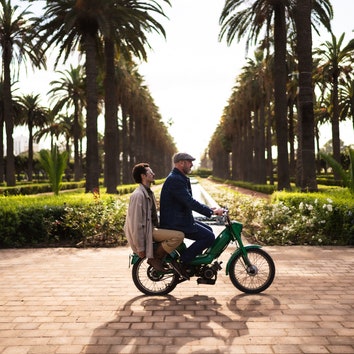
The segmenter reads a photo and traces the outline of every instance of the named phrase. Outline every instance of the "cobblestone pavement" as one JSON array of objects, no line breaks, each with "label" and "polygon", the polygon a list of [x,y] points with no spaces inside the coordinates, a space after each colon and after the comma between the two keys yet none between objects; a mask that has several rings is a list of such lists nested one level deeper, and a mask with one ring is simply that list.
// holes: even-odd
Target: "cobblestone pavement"
[{"label": "cobblestone pavement", "polygon": [[[225,274],[225,269],[221,270],[216,285],[197,285],[195,280],[182,283],[168,296],[144,296],[134,287],[129,266],[129,247],[106,249],[42,249],[0,250],[0,354],[45,353],[150,353],[210,353],[354,353],[354,248],[286,247],[265,247],[274,259],[277,271],[274,284],[261,295],[245,295],[237,290]],[[222,256],[225,263],[229,255],[226,251]]]}]

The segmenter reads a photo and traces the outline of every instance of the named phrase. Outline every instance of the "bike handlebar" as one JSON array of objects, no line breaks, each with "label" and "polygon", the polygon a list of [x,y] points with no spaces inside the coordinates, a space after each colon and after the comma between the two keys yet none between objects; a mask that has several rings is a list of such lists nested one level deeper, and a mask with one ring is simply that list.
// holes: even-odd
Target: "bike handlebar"
[{"label": "bike handlebar", "polygon": [[[224,224],[226,223],[230,225],[231,221],[229,217],[229,209],[226,207],[221,207],[222,210],[223,208],[223,214],[219,216],[216,216],[216,220],[217,219],[219,224]],[[215,215],[214,216],[215,218]]]}]

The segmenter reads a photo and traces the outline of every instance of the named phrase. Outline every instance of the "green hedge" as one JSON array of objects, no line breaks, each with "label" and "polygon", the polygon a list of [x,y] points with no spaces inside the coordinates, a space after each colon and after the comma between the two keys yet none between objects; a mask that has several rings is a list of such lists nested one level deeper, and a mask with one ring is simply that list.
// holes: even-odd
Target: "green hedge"
[{"label": "green hedge", "polygon": [[[92,246],[114,246],[126,244],[123,228],[129,193],[136,189],[136,184],[118,186],[116,195],[106,195],[103,188],[100,196],[78,190],[67,193],[56,195],[0,196],[0,247]],[[255,236],[255,241],[267,244],[286,245],[302,244],[317,245],[354,245],[354,198],[346,188],[321,188],[319,193],[305,193],[277,192],[273,193],[270,202],[243,195],[231,189],[226,193],[223,187],[219,195],[212,195],[220,205],[227,205],[230,209],[230,215],[244,223],[245,234]],[[159,184],[164,181],[160,180],[155,183]]]},{"label": "green hedge", "polygon": [[199,169],[195,170],[192,171],[192,175],[201,177],[202,178],[207,178],[212,175],[212,171],[211,169],[203,168],[197,168]]},{"label": "green hedge", "polygon": [[90,194],[76,193],[68,195],[62,194],[56,197],[52,196],[28,196],[0,197],[0,248],[19,247],[79,246],[115,246],[127,243],[123,234],[123,228],[126,206],[126,202],[124,197],[105,195],[98,196]]},{"label": "green hedge", "polygon": [[[46,191],[47,186],[43,184],[35,184],[18,187],[17,192],[10,192],[0,197],[0,248],[19,247],[79,246],[114,246],[127,244],[123,231],[128,195],[134,191],[136,184],[117,186],[117,195],[109,195],[105,193],[105,188],[101,188],[100,195],[82,192],[84,185],[80,183],[69,183],[73,189],[68,193],[60,193],[57,197],[50,193],[32,195],[36,192]],[[161,184],[164,180],[157,180],[155,184]],[[26,191],[29,195],[18,195]]]},{"label": "green hedge", "polygon": [[233,189],[223,188],[219,193],[211,193],[212,197],[221,205],[226,205],[230,210],[230,215],[244,224],[244,235],[252,242],[261,243],[269,245],[354,245],[354,197],[346,188],[320,186],[318,193],[283,192],[274,192],[269,200],[262,199],[242,194]]},{"label": "green hedge", "polygon": [[270,214],[265,223],[269,231],[268,236],[271,234],[276,243],[295,244],[340,245],[354,245],[354,198],[348,189],[343,189],[338,188],[327,189],[323,192],[313,193],[300,193],[278,192],[274,193],[272,197],[271,204],[268,208]]},{"label": "green hedge", "polygon": [[[48,193],[53,192],[49,183],[27,183],[25,184],[20,184],[16,186],[12,187],[0,187],[0,195],[10,196],[21,195],[31,195],[44,193]],[[83,189],[85,186],[85,181],[78,182],[64,182],[62,185],[62,190],[66,190]]]},{"label": "green hedge", "polygon": [[[52,191],[51,187],[49,183],[28,183],[24,184],[20,184],[16,186],[12,187],[6,187],[4,186],[0,187],[0,196],[9,196],[30,195],[34,195],[46,193],[51,193]],[[85,186],[85,181],[80,181],[78,182],[63,182],[62,186],[61,191],[71,191],[79,189],[81,193]],[[122,195],[133,192],[132,191],[136,188],[136,184],[131,184],[127,185],[122,185],[117,187],[117,194]],[[154,184],[159,184],[163,183],[163,180],[157,180]],[[102,188],[103,184],[101,180],[100,187],[104,192],[105,188]]]}]

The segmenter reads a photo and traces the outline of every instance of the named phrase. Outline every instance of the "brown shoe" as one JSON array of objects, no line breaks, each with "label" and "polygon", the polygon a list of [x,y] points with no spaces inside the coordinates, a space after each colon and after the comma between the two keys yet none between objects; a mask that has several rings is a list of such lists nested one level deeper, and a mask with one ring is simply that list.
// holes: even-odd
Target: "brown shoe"
[{"label": "brown shoe", "polygon": [[161,259],[153,258],[149,258],[147,261],[148,264],[152,266],[155,270],[162,272],[164,272],[168,270],[168,268],[165,268]]},{"label": "brown shoe", "polygon": [[149,258],[147,262],[150,265],[155,269],[158,271],[163,272],[167,271],[169,267],[165,267],[162,261],[162,260],[167,254],[166,250],[165,252],[160,242],[154,252],[154,258]]},{"label": "brown shoe", "polygon": [[171,265],[174,270],[183,278],[187,280],[191,279],[190,278],[186,270],[186,268],[184,264],[174,259],[171,261]]}]

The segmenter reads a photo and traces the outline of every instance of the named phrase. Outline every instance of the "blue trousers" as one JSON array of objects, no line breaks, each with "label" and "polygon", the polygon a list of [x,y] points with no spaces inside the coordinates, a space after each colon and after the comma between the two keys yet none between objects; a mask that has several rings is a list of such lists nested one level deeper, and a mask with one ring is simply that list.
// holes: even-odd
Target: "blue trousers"
[{"label": "blue trousers", "polygon": [[212,229],[209,225],[196,221],[197,232],[191,233],[186,233],[185,236],[187,238],[195,241],[185,250],[181,256],[181,261],[187,264],[193,260],[197,255],[202,253],[206,249],[210,247],[213,243],[215,239],[215,236]]}]

